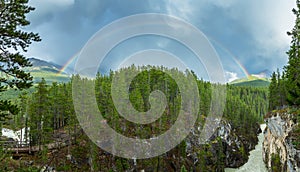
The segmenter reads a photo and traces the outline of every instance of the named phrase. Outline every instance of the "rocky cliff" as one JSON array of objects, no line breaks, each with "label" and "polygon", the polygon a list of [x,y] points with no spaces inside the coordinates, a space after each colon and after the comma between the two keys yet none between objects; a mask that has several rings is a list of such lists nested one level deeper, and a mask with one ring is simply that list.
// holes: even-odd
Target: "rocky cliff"
[{"label": "rocky cliff", "polygon": [[295,135],[298,124],[297,119],[299,114],[295,113],[291,113],[288,109],[282,110],[270,113],[269,113],[265,119],[267,126],[264,132],[263,153],[263,158],[266,164],[270,171],[279,171],[296,172],[300,171],[300,151],[297,146],[297,139],[299,139],[299,136]]},{"label": "rocky cliff", "polygon": [[[197,133],[201,132],[198,127],[194,129],[186,140],[186,151],[189,158],[193,159],[195,164],[204,159],[205,159],[207,167],[212,167],[206,170],[214,170],[212,171],[224,170],[221,168],[227,167],[236,168],[241,166],[247,162],[250,151],[254,149],[258,141],[257,136],[261,131],[259,124],[256,125],[248,129],[247,135],[241,133],[239,129],[234,127],[231,123],[224,119],[217,121],[219,124],[214,133],[205,143],[206,144],[201,144],[200,137]],[[202,153],[198,151],[196,151],[201,149]],[[204,156],[199,156],[201,154]]]}]

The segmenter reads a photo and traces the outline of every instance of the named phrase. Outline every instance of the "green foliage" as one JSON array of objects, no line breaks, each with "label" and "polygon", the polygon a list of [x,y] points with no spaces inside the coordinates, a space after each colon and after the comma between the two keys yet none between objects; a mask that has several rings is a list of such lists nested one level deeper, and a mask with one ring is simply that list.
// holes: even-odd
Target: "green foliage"
[{"label": "green foliage", "polygon": [[[260,78],[256,76],[250,75],[246,76],[248,77],[237,79],[231,82],[230,84],[235,84],[242,83],[246,82],[245,83],[253,81],[264,81],[269,82],[268,78]],[[249,86],[251,85],[246,85]]]},{"label": "green foliage", "polygon": [[281,172],[282,170],[282,165],[281,163],[279,154],[272,154],[271,157],[271,171],[274,172]]},{"label": "green foliage", "polygon": [[297,150],[300,150],[300,113],[298,112],[299,113],[294,115],[296,115],[296,121],[297,123],[295,127],[293,127],[293,129],[291,133],[292,144],[294,145]]},{"label": "green foliage", "polygon": [[17,172],[38,172],[41,170],[35,167],[29,167],[27,168],[23,168],[17,169]]},{"label": "green foliage", "polygon": [[117,171],[124,171],[128,170],[129,166],[128,161],[126,159],[120,158],[116,158],[116,165]]},{"label": "green foliage", "polygon": [[287,79],[285,73],[283,72],[282,76],[277,68],[277,73],[273,72],[272,74],[271,83],[269,87],[269,111],[276,109],[280,109],[281,108],[285,105],[287,105],[287,93],[288,95],[287,88]]},{"label": "green foliage", "polygon": [[[0,82],[0,93],[8,89],[8,87],[18,89],[30,88],[32,78],[29,73],[25,72],[21,69],[30,65],[29,61],[19,52],[21,51],[26,51],[28,46],[34,41],[40,41],[38,34],[23,31],[20,29],[30,24],[30,23],[26,18],[26,14],[35,9],[27,5],[28,0],[23,0],[19,1],[15,0],[1,0],[0,3],[0,75],[1,73]],[[10,114],[16,114],[17,110],[16,106],[12,105],[10,101],[0,100],[0,111],[5,113],[0,114],[3,118],[1,120]]]},{"label": "green foliage", "polygon": [[[125,159],[113,157],[104,153],[104,156],[98,148],[85,138],[76,140],[77,134],[80,130],[74,109],[74,105],[77,106],[78,113],[82,113],[82,116],[89,118],[89,113],[93,113],[88,108],[90,104],[88,97],[95,96],[99,110],[109,125],[119,133],[132,138],[148,138],[157,136],[168,130],[172,126],[176,120],[181,106],[181,94],[176,83],[171,77],[166,74],[166,70],[173,70],[174,74],[181,77],[192,77],[179,70],[173,69],[152,68],[141,72],[140,68],[132,66],[121,70],[124,72],[131,71],[140,72],[133,80],[130,85],[129,90],[129,99],[134,108],[140,111],[146,111],[150,109],[149,96],[151,92],[158,89],[165,94],[167,101],[167,106],[161,117],[156,121],[150,124],[145,125],[132,123],[120,116],[115,108],[111,95],[111,84],[113,76],[120,75],[120,71],[111,72],[110,75],[104,75],[98,74],[94,80],[85,78],[82,78],[78,75],[72,77],[70,83],[52,83],[52,85],[47,85],[44,79],[38,84],[33,93],[29,93],[20,97],[20,103],[24,105],[20,107],[20,117],[15,119],[21,123],[27,123],[30,128],[30,137],[32,145],[42,145],[51,141],[51,134],[59,130],[64,130],[70,133],[75,141],[73,143],[82,145],[68,151],[77,161],[84,161],[89,158],[90,164],[90,168],[96,171],[99,169],[110,169],[114,166],[117,170],[124,171],[130,169],[133,163]],[[259,122],[261,122],[263,114],[267,112],[267,89],[262,87],[252,87],[227,85],[227,94],[225,107],[223,117],[231,121],[233,129],[238,135],[242,135],[249,140],[256,136],[257,133],[253,132]],[[137,168],[148,168],[152,170],[163,171],[174,169],[181,169],[182,165],[191,169],[212,171],[225,169],[225,151],[222,141],[219,137],[214,144],[217,150],[212,150],[211,145],[207,145],[193,148],[200,161],[192,167],[193,160],[189,159],[186,152],[187,146],[186,141],[182,141],[178,146],[167,153],[161,156],[144,160],[138,160]],[[199,112],[196,127],[202,127],[211,110],[212,88],[223,87],[222,85],[214,84],[201,80],[197,79],[200,100]],[[73,102],[72,95],[72,91],[77,92],[80,98],[77,102]],[[78,88],[74,85],[73,90],[71,85],[78,82],[86,83],[83,88]],[[89,95],[93,88],[95,91],[95,95]],[[247,150],[243,150],[243,155],[247,155]],[[216,157],[212,152],[219,154]],[[123,76],[126,80],[126,75]]]},{"label": "green foliage", "polygon": [[246,133],[250,131],[246,129],[252,128],[256,126],[257,122],[263,122],[263,116],[267,113],[268,109],[268,97],[267,88],[263,87],[242,87],[227,85],[227,97],[226,104],[223,116],[233,123],[236,128],[240,128],[246,132]]},{"label": "green foliage", "polygon": [[59,166],[55,169],[58,171],[71,171],[72,170],[72,166],[68,164],[60,166]]},{"label": "green foliage", "polygon": [[28,105],[29,124],[30,128],[31,143],[34,145],[40,145],[49,142],[50,137],[53,130],[57,130],[66,126],[69,130],[69,133],[71,133],[71,128],[75,130],[76,133],[77,120],[75,116],[73,104],[72,99],[71,87],[71,83],[67,84],[60,84],[54,83],[49,87],[43,78],[36,88],[36,92],[33,93],[28,99],[29,104]]},{"label": "green foliage", "polygon": [[[278,70],[276,75],[275,71],[272,76],[272,81],[269,88],[270,95],[269,104],[269,110],[280,109],[285,105],[289,105],[295,107],[288,113],[293,113],[292,111],[298,112],[299,107],[300,103],[300,67],[299,69],[300,63],[300,0],[296,0],[296,9],[292,10],[296,17],[295,26],[290,32],[286,33],[293,38],[292,39],[289,51],[287,52],[289,59],[287,66],[285,66],[285,72],[283,72],[281,76]],[[300,132],[299,121],[296,116],[296,125],[293,130],[290,134],[292,138],[292,142],[296,149],[300,149]],[[274,161],[276,161],[276,157],[274,157]],[[297,116],[300,113],[296,113]],[[278,168],[274,170],[279,170]],[[276,168],[278,167],[273,167]]]},{"label": "green foliage", "polygon": [[34,87],[30,87],[30,88],[22,90],[9,89],[6,91],[1,93],[1,99],[3,100],[7,100],[11,101],[12,104],[17,104],[18,98],[19,100],[19,96],[26,92],[30,94],[34,92],[35,90],[35,88]]},{"label": "green foliage", "polygon": [[44,66],[40,67],[28,67],[24,68],[24,71],[29,72],[33,78],[33,82],[36,83],[41,81],[43,77],[46,80],[47,84],[51,84],[50,85],[54,82],[62,83],[66,83],[70,81],[70,79],[69,75],[62,73],[61,73],[57,70],[51,68],[49,67]]},{"label": "green foliage", "polygon": [[185,167],[184,165],[182,166],[181,167],[180,172],[188,172]]},{"label": "green foliage", "polygon": [[292,37],[291,46],[290,44],[290,49],[287,53],[289,57],[288,65],[285,67],[287,76],[287,85],[288,95],[287,100],[289,104],[290,105],[294,105],[299,106],[300,104],[300,67],[299,69],[300,63],[300,1],[298,0],[296,1],[297,7],[297,8],[292,10],[294,11],[293,12],[296,17],[295,25],[292,31],[288,32],[288,35]]},{"label": "green foliage", "polygon": [[45,80],[42,80],[38,85],[36,89],[37,90],[34,94],[33,92],[32,98],[30,101],[29,110],[28,114],[29,112],[30,124],[29,122],[30,130],[30,136],[31,142],[32,144],[36,144],[40,146],[48,142],[48,138],[51,131],[52,130],[50,126],[51,123],[49,107],[49,98],[48,91],[49,93]]},{"label": "green foliage", "polygon": [[233,85],[238,86],[244,86],[259,87],[266,87],[270,85],[270,82],[265,80],[257,79],[258,80],[246,81],[235,83],[233,83]]},{"label": "green foliage", "polygon": [[277,77],[275,72],[273,72],[271,78],[271,82],[269,88],[270,95],[269,100],[269,110],[277,109],[275,108],[279,105],[278,100],[278,86],[277,86],[278,84]]},{"label": "green foliage", "polygon": [[281,76],[277,69],[277,74],[273,73],[272,77],[272,81],[269,88],[270,94],[270,105],[269,110],[278,109],[284,105],[299,106],[300,104],[300,67],[299,69],[300,63],[300,1],[298,0],[296,2],[297,8],[292,10],[296,18],[295,25],[293,29],[289,32],[286,33],[293,38],[292,39],[289,51],[287,53],[289,57],[288,64],[284,67],[285,71]]}]

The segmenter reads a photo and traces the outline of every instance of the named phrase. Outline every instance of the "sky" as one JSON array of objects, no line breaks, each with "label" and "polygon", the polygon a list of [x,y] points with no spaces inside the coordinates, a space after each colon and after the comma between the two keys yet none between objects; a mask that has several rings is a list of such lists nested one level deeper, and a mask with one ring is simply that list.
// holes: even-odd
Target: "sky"
[{"label": "sky", "polygon": [[[271,71],[281,68],[287,63],[287,58],[286,51],[288,51],[291,38],[285,33],[293,28],[295,18],[291,11],[295,6],[295,2],[291,0],[213,0],[105,0],[30,0],[29,4],[37,9],[27,16],[31,23],[25,30],[36,32],[40,34],[42,41],[31,45],[26,55],[30,57],[34,57],[64,65],[84,47],[88,40],[98,31],[112,22],[125,17],[137,14],[150,13],[156,13],[165,14],[176,17],[193,25],[205,35],[216,50],[221,60],[222,65],[229,80],[243,77],[247,72],[253,74],[267,69]],[[160,48],[165,51],[172,52],[176,51],[180,45],[176,41],[163,37],[146,35],[127,40],[117,46],[107,57],[104,61],[103,68],[107,69],[112,68],[128,56],[142,50],[154,48]],[[185,48],[179,48],[183,51],[178,53],[183,60],[193,58],[190,52],[183,53]],[[189,64],[192,69],[196,70],[202,66],[191,62]]]}]

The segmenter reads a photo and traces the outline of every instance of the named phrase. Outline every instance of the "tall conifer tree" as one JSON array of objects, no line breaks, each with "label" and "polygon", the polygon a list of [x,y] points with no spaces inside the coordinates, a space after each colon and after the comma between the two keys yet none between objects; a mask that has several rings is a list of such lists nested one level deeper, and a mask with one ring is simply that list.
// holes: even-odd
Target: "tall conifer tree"
[{"label": "tall conifer tree", "polygon": [[292,37],[292,39],[290,49],[287,53],[289,55],[289,59],[288,64],[286,67],[287,83],[288,95],[287,100],[290,105],[300,105],[300,0],[296,0],[297,8],[292,10],[294,11],[293,12],[296,16],[296,20],[295,25],[291,32],[288,32],[288,35]]},{"label": "tall conifer tree", "polygon": [[[0,92],[6,91],[9,88],[22,89],[30,87],[32,78],[29,73],[24,72],[21,68],[30,66],[30,63],[21,52],[26,52],[29,45],[34,41],[39,41],[41,40],[37,33],[27,32],[20,30],[31,23],[26,19],[26,14],[35,9],[27,5],[28,0],[0,0]],[[17,106],[14,105],[9,101],[0,100],[0,120],[5,120],[9,114],[17,114]]]}]

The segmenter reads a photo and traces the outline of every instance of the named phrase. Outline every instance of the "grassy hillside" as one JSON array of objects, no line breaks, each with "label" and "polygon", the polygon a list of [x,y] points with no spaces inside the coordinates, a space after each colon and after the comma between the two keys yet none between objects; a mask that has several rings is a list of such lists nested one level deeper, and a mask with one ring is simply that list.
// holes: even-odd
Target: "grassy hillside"
[{"label": "grassy hillside", "polygon": [[64,82],[68,82],[70,79],[69,75],[63,73],[59,73],[59,72],[57,69],[44,66],[40,67],[32,67],[24,69],[28,72],[30,72],[33,77],[34,84],[35,83],[40,82],[43,77],[49,85],[50,84],[53,82],[59,82],[57,83]]},{"label": "grassy hillside", "polygon": [[70,79],[69,75],[65,73],[60,73],[61,66],[56,64],[39,59],[35,58],[29,58],[30,63],[31,61],[32,67],[28,67],[24,68],[25,71],[30,73],[32,74],[34,83],[40,82],[43,77],[49,85],[50,84],[53,82],[59,82],[57,83],[64,82],[68,82]]},{"label": "grassy hillside", "polygon": [[248,76],[247,78],[243,78],[235,80],[230,83],[232,85],[241,86],[245,86],[262,87],[268,87],[270,83],[269,79],[265,78],[259,78],[255,76]]},{"label": "grassy hillside", "polygon": [[[70,77],[68,74],[64,73],[60,73],[59,69],[61,68],[60,66],[55,64],[51,63],[38,59],[34,58],[30,58],[29,61],[33,64],[31,65],[33,66],[24,68],[24,71],[29,72],[33,78],[33,84],[34,86],[29,89],[23,91],[32,92],[36,89],[33,87],[44,78],[46,80],[47,84],[51,85],[54,82],[61,83],[65,83],[70,81]],[[8,89],[7,91],[0,93],[1,99],[4,100],[9,100],[13,101],[16,100],[22,91],[17,90],[13,89]]]},{"label": "grassy hillside", "polygon": [[247,86],[262,87],[268,87],[270,83],[269,81],[259,80],[255,80],[251,81],[247,81],[238,83],[231,84],[233,85],[238,86]]},{"label": "grassy hillside", "polygon": [[3,92],[0,93],[0,96],[2,100],[11,100],[12,102],[16,101],[19,96],[19,94],[20,96],[22,92],[26,92],[31,93],[35,91],[35,87],[31,87],[31,88],[25,90],[19,91],[21,90],[9,89],[7,91]]}]

